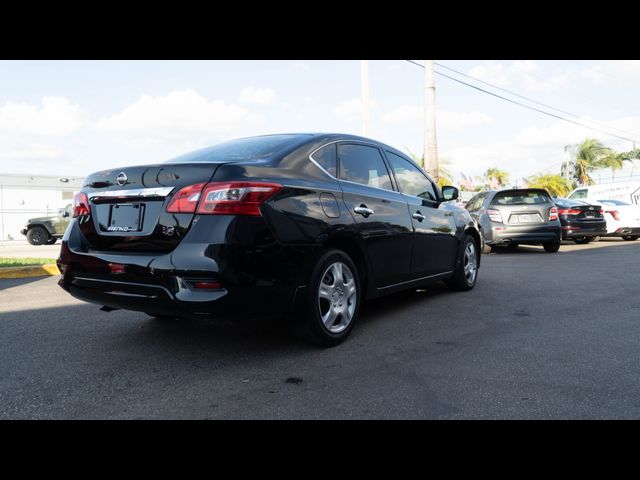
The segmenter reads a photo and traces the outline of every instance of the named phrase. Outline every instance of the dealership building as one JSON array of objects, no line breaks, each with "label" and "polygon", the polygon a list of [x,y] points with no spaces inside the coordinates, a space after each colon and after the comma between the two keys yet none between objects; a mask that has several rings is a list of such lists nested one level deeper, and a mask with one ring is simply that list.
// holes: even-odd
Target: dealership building
[{"label": "dealership building", "polygon": [[74,193],[81,189],[83,182],[83,177],[70,177],[46,175],[10,174],[0,174],[0,241],[15,240],[27,240],[20,231],[29,218],[48,216],[57,214],[58,210],[73,202]]}]

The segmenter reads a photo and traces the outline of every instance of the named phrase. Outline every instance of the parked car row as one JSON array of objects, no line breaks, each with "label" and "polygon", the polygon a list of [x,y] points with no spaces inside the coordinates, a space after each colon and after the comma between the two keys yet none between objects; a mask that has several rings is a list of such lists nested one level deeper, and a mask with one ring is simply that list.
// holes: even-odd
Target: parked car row
[{"label": "parked car row", "polygon": [[502,246],[514,248],[521,244],[532,245],[541,244],[547,252],[558,252],[562,240],[572,240],[578,244],[587,244],[595,238],[607,236],[618,237],[631,242],[640,238],[640,206],[614,199],[604,199],[595,201],[560,198],[552,198],[544,189],[505,189],[505,190],[481,192],[471,198],[465,207],[476,221],[483,236],[483,252],[488,253],[494,248]]}]

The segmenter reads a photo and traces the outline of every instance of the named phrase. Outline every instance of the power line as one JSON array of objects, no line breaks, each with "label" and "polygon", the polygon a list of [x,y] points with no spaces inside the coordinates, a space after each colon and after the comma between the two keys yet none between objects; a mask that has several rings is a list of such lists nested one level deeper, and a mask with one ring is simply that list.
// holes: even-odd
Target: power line
[{"label": "power line", "polygon": [[[534,111],[566,122],[570,123],[620,139],[632,142],[640,143],[640,141],[628,138],[577,122],[543,110],[530,106],[502,96],[486,90],[468,83],[445,74],[438,71],[434,72],[439,75],[477,90],[506,101]],[[424,66],[411,60],[407,60],[407,61],[423,68]]]},{"label": "power line", "polygon": [[631,132],[606,124],[593,120],[585,119],[581,116],[552,106],[532,99],[504,88],[499,87],[490,83],[464,73],[447,66],[441,64],[437,62],[433,62],[438,66],[454,72],[459,75],[463,76],[496,89],[506,92],[510,94],[528,101],[576,118],[582,118],[582,120],[607,128],[611,128],[620,132],[628,134],[635,135],[637,132]]}]

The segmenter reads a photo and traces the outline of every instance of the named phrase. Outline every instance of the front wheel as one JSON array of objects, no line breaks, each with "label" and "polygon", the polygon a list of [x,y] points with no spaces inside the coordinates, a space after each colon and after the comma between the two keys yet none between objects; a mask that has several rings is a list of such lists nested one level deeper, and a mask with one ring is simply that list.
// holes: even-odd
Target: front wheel
[{"label": "front wheel", "polygon": [[462,248],[454,276],[446,281],[447,285],[453,290],[460,291],[466,291],[472,289],[475,285],[477,279],[479,255],[476,243],[472,236],[466,235],[463,240]]},{"label": "front wheel", "polygon": [[543,246],[545,251],[549,253],[553,253],[558,252],[560,247],[560,243],[558,242],[552,242],[548,243],[544,243]]},{"label": "front wheel", "polygon": [[576,244],[586,244],[590,243],[592,239],[588,237],[577,237],[573,239]]},{"label": "front wheel", "polygon": [[343,342],[352,330],[359,311],[361,295],[360,290],[360,280],[357,268],[349,256],[341,250],[332,249],[326,252],[319,257],[310,279],[307,303],[301,327],[301,332],[307,340],[315,344],[326,347],[334,346]]},{"label": "front wheel", "polygon": [[49,241],[49,234],[46,229],[40,226],[34,226],[28,230],[27,234],[27,238],[28,242],[32,245],[43,245]]},{"label": "front wheel", "polygon": [[626,236],[622,236],[622,239],[626,241],[634,241],[638,239],[640,237],[638,236],[632,235],[628,235]]}]

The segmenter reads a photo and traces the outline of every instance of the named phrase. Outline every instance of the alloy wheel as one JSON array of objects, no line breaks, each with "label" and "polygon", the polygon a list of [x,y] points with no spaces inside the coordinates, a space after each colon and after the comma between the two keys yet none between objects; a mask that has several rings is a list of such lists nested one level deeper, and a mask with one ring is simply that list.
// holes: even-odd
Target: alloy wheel
[{"label": "alloy wheel", "polygon": [[345,330],[348,326],[353,318],[356,309],[357,297],[357,289],[355,279],[353,273],[347,265],[341,262],[335,262],[327,267],[322,276],[318,290],[318,306],[323,325],[330,333],[339,333]]}]

